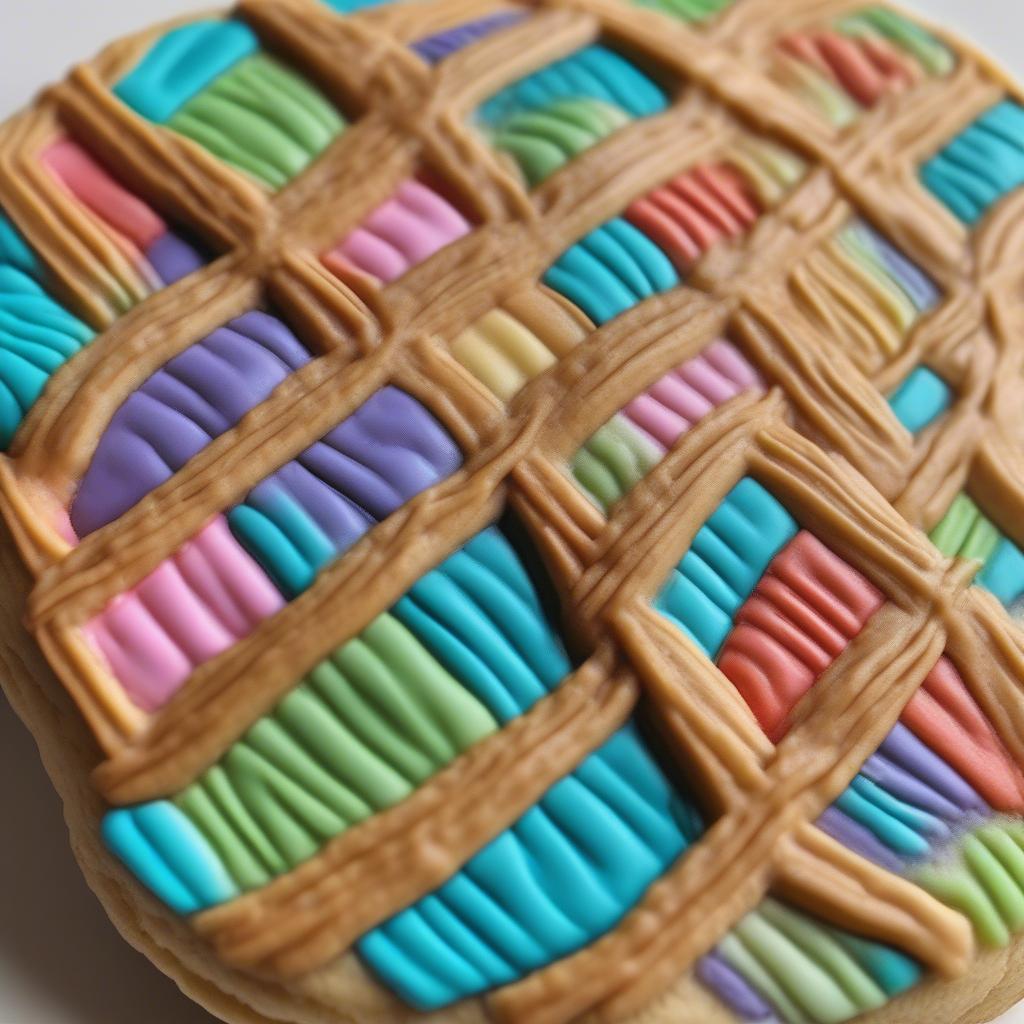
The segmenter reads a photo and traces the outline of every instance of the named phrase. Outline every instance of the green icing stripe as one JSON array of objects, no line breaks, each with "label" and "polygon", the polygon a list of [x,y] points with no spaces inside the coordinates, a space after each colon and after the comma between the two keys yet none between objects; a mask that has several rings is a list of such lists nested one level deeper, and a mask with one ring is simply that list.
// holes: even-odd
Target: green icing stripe
[{"label": "green icing stripe", "polygon": [[981,941],[990,946],[1004,947],[1010,943],[1013,934],[1024,929],[1024,821],[994,821],[965,836],[947,863],[926,868],[917,874],[914,880],[938,899],[965,914],[971,921]]},{"label": "green icing stripe", "polygon": [[630,121],[628,114],[611,104],[595,99],[583,98],[556,102],[545,108],[518,113],[507,119],[493,134],[493,144],[498,150],[509,154],[518,164],[529,185],[535,186],[577,156]]},{"label": "green icing stripe", "polygon": [[45,277],[42,267],[12,223],[0,212],[0,450],[6,450],[25,416],[41,394],[52,374],[92,339],[93,331],[57,303],[45,290],[40,282]]},{"label": "green icing stripe", "polygon": [[840,32],[852,36],[881,36],[911,55],[932,76],[942,76],[951,72],[956,64],[955,55],[944,43],[922,27],[898,12],[884,7],[869,7],[841,19],[837,26]]},{"label": "green icing stripe", "polygon": [[135,69],[115,86],[114,93],[126,104],[144,117],[157,123],[165,123],[186,103],[235,65],[258,50],[258,40],[250,28],[240,21],[198,21],[171,31],[159,40]]},{"label": "green icing stripe", "polygon": [[918,984],[922,972],[916,963],[892,948],[864,940],[817,921],[774,900],[769,898],[738,924],[720,943],[717,953],[764,998],[769,1001],[785,1024],[837,1024],[884,1005],[892,997]]},{"label": "green icing stripe", "polygon": [[687,22],[699,22],[707,19],[731,6],[734,0],[632,0],[637,6],[646,7],[663,12]]},{"label": "green icing stripe", "polygon": [[174,801],[206,838],[242,891],[261,886],[315,854],[329,839],[379,811],[397,803],[462,752],[497,727],[493,717],[442,667],[400,621],[386,613],[310,672],[296,689],[225,754],[221,761]]},{"label": "green icing stripe", "polygon": [[1014,606],[1024,595],[1024,552],[992,523],[966,493],[961,493],[956,498],[943,519],[931,532],[931,539],[944,555],[982,562],[976,582],[990,591],[1007,607]]},{"label": "green icing stripe", "polygon": [[344,121],[322,94],[298,75],[268,55],[260,53],[241,61],[181,107],[167,122],[169,127],[196,142],[229,164],[251,175],[273,189],[280,188],[304,169],[343,129]]},{"label": "green icing stripe", "polygon": [[589,438],[572,460],[572,473],[583,488],[604,511],[630,491],[660,462],[664,451],[622,415],[616,415]]}]

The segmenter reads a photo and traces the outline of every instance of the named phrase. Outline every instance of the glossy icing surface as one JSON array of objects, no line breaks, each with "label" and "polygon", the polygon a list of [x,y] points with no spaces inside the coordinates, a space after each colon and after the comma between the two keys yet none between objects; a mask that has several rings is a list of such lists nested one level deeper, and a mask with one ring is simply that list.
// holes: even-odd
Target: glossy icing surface
[{"label": "glossy icing surface", "polygon": [[416,1010],[526,1024],[642,1015],[679,977],[697,978],[720,999],[712,1020],[841,1022],[882,1008],[929,976],[970,972],[973,944],[1006,946],[1024,926],[1024,851],[1019,618],[1024,600],[1017,459],[1019,393],[1016,192],[1022,181],[1020,101],[976,58],[887,8],[694,0],[588,1],[529,10],[441,0],[406,6],[351,0],[300,6],[251,0],[228,20],[205,19],[113,49],[0,136],[0,421],[0,503],[37,578],[27,617],[105,751],[93,777],[109,807],[101,827],[107,847],[171,911],[185,916],[243,989],[252,975],[299,1017],[370,1005],[387,990]]}]

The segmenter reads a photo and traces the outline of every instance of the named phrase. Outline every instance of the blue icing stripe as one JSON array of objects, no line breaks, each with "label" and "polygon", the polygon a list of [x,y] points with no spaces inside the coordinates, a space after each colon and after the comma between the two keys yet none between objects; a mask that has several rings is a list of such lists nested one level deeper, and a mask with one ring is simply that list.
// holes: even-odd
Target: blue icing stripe
[{"label": "blue icing stripe", "polygon": [[664,91],[650,78],[618,53],[600,45],[592,45],[534,72],[497,93],[480,108],[479,115],[486,124],[496,125],[519,113],[541,109],[558,100],[592,98],[612,104],[633,117],[651,116],[667,108],[668,100]]},{"label": "blue icing stripe", "polygon": [[325,5],[340,13],[352,13],[381,6],[385,6],[394,0],[321,0]]},{"label": "blue icing stripe", "polygon": [[180,810],[168,801],[158,801],[133,808],[115,810],[106,815],[102,828],[103,838],[108,848],[125,863],[148,888],[177,913],[190,914],[209,906],[234,898],[239,892],[219,858],[202,834]]},{"label": "blue icing stripe", "polygon": [[1017,603],[1024,595],[1024,552],[1010,539],[1003,535],[994,551],[977,577],[977,582],[993,593],[1003,604],[1009,607]]},{"label": "blue icing stripe", "polygon": [[252,30],[240,20],[196,22],[171,31],[155,44],[136,68],[115,86],[114,93],[125,103],[142,116],[156,123],[165,123],[183,106],[236,64],[259,49],[258,41]]},{"label": "blue icing stripe", "polygon": [[840,929],[830,928],[828,933],[844,947],[880,986],[888,996],[894,997],[912,988],[922,980],[923,970],[917,962],[894,948],[864,939]]},{"label": "blue icing stripe", "polygon": [[432,1010],[499,985],[508,984],[596,940],[615,925],[700,834],[702,827],[695,809],[680,797],[646,750],[634,724],[629,723],[546,794],[537,806],[469,861],[459,873],[432,894],[365,936],[356,947],[367,965],[404,1000],[421,1009]]},{"label": "blue icing stripe", "polygon": [[700,646],[710,658],[716,657],[732,628],[734,617],[751,594],[772,560],[798,532],[797,523],[781,504],[761,485],[747,476],[733,488],[698,532],[692,544],[655,600],[654,606]]},{"label": "blue icing stripe", "polygon": [[944,380],[928,368],[923,366],[915,369],[891,397],[890,404],[899,421],[913,434],[919,433],[938,419],[949,409],[952,399],[952,389]]},{"label": "blue icing stripe", "polygon": [[47,293],[39,282],[43,275],[42,267],[12,223],[0,213],[0,450],[7,450],[23,419],[42,392],[51,375],[93,338],[93,331],[61,306]]},{"label": "blue icing stripe", "polygon": [[572,669],[559,637],[544,612],[540,597],[513,546],[500,530],[494,527],[483,531],[433,571],[418,581],[394,608],[394,613],[454,676],[503,723],[522,714],[553,689]]},{"label": "blue icing stripe", "polygon": [[577,305],[597,325],[603,324],[656,294],[669,290],[681,283],[678,274],[669,257],[644,234],[627,221],[617,217],[595,229],[561,255],[544,276],[544,283]]},{"label": "blue icing stripe", "polygon": [[925,186],[961,220],[970,226],[977,223],[993,205],[1010,192],[1024,184],[1024,107],[1015,101],[1007,99],[986,112],[922,167],[921,176]]}]

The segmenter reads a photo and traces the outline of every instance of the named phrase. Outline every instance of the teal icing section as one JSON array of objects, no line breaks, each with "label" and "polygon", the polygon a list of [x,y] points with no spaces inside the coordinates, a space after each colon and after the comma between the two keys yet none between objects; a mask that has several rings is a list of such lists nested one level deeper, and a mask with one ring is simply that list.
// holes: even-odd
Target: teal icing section
[{"label": "teal icing section", "polygon": [[835,802],[835,806],[870,831],[890,849],[902,856],[910,859],[927,857],[933,852],[928,837],[948,838],[950,833],[945,822],[933,815],[896,797],[862,775],[858,775]]},{"label": "teal icing section", "polygon": [[669,290],[681,282],[674,265],[661,249],[644,234],[624,219],[615,218],[595,229],[561,255],[544,276],[545,283],[581,308],[595,324],[601,325],[656,294]]},{"label": "teal icing section", "polygon": [[340,13],[348,14],[357,12],[363,10],[387,5],[394,0],[321,0],[325,5]]},{"label": "teal icing section", "polygon": [[926,187],[962,221],[970,226],[977,223],[991,207],[1011,191],[1024,184],[1024,108],[1016,101],[1007,99],[987,111],[921,168],[921,177]]},{"label": "teal icing section", "polygon": [[1024,598],[1024,552],[1010,539],[1004,536],[1000,540],[994,552],[978,575],[977,582],[990,591],[1008,608]]},{"label": "teal icing section", "polygon": [[240,893],[217,855],[202,834],[180,810],[168,801],[158,801],[133,808],[113,810],[104,818],[102,836],[108,848],[160,899],[179,914],[189,914],[236,897]]},{"label": "teal icing section", "polygon": [[520,715],[557,686],[572,668],[555,628],[545,612],[539,593],[511,542],[498,527],[490,527],[473,538],[463,548],[417,582],[393,609],[393,613],[431,652],[502,724]]},{"label": "teal icing section", "polygon": [[669,102],[665,92],[648,76],[622,56],[602,45],[594,44],[536,71],[497,93],[480,108],[479,116],[487,124],[495,126],[518,113],[542,109],[559,100],[589,98],[602,100],[619,108],[633,117],[650,116],[666,109]]},{"label": "teal icing section", "polygon": [[93,331],[61,306],[47,293],[39,282],[43,275],[42,267],[12,223],[0,213],[0,451],[8,449],[23,419],[42,392],[51,375],[93,338]]},{"label": "teal icing section", "polygon": [[692,544],[655,600],[654,606],[700,646],[709,657],[716,657],[732,628],[735,615],[751,594],[772,560],[797,533],[798,525],[791,515],[762,485],[748,477],[741,480],[729,493],[696,535]]},{"label": "teal icing section", "polygon": [[259,49],[258,39],[251,29],[239,20],[196,22],[171,31],[159,40],[136,67],[114,87],[114,93],[126,104],[142,116],[156,123],[165,123],[183,106],[233,66]]},{"label": "teal icing section", "polygon": [[469,861],[458,874],[433,893],[365,936],[356,947],[366,964],[405,1001],[422,1010],[432,1010],[499,985],[508,984],[598,939],[615,925],[700,834],[703,826],[692,804],[681,798],[647,751],[634,723],[629,723],[547,793],[536,807]]},{"label": "teal icing section", "polygon": [[892,947],[864,939],[838,928],[828,928],[829,933],[865,970],[878,984],[886,995],[892,998],[916,986],[923,978],[923,970],[919,963]]},{"label": "teal icing section", "polygon": [[914,370],[890,398],[890,405],[898,419],[912,434],[918,434],[941,417],[950,407],[952,400],[952,390],[946,382],[929,368],[921,366]]}]

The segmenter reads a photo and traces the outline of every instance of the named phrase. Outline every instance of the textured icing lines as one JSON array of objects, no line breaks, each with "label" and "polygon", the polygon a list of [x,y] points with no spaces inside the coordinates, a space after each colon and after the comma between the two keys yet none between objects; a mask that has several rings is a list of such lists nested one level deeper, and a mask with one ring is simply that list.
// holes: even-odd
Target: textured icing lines
[{"label": "textured icing lines", "polygon": [[[141,296],[172,284],[205,265],[208,261],[194,246],[173,230],[152,208],[118,182],[87,150],[71,139],[63,138],[52,144],[42,154],[41,161],[61,184],[100,226],[141,278]],[[123,294],[121,298],[122,309],[128,309],[138,298]]]},{"label": "textured icing lines", "polygon": [[21,422],[38,399],[52,374],[92,339],[93,330],[64,308],[52,294],[52,286],[45,269],[12,222],[0,211],[0,452],[9,447]]},{"label": "textured icing lines", "polygon": [[631,0],[637,6],[648,7],[689,23],[700,23],[710,19],[733,4],[736,0]]},{"label": "textured icing lines", "polygon": [[930,278],[879,232],[863,220],[855,219],[812,253],[791,273],[789,288],[799,307],[835,342],[839,342],[861,367],[873,371],[902,351],[906,339],[921,317],[933,309],[940,299],[940,293]]},{"label": "textured icing lines", "polygon": [[[176,864],[181,843],[200,846],[216,877],[230,877],[232,890],[213,903],[266,883],[315,853],[331,837],[398,801],[473,743],[526,710],[560,683],[571,667],[552,624],[547,586],[502,530],[492,526],[423,578],[390,610],[308,672],[291,693],[194,784],[173,799],[109,814],[106,831],[114,849],[165,900],[178,891],[163,872]],[[124,823],[143,822],[161,806],[167,819],[179,822],[160,842],[136,843],[136,831]]]},{"label": "textured icing lines", "polygon": [[345,122],[329,102],[303,77],[260,50],[255,34],[239,21],[201,21],[173,30],[158,41],[137,67],[115,86],[116,95],[139,114],[194,141],[220,159],[275,190],[294,178],[343,130]]},{"label": "textured icing lines", "polygon": [[889,96],[906,91],[925,78],[948,75],[955,66],[955,56],[943,43],[900,13],[881,7],[867,7],[842,18],[830,26],[793,32],[779,40],[776,54],[777,74],[781,81],[837,127],[845,127],[857,119],[863,110],[873,108]]},{"label": "textured icing lines", "polygon": [[706,416],[738,395],[763,389],[763,381],[759,373],[734,344],[725,339],[719,339],[663,377],[633,400],[589,438],[573,459],[571,467],[573,475],[589,496],[606,511],[627,493],[657,465],[672,446]]},{"label": "textured icing lines", "polygon": [[[135,589],[117,597],[86,629],[135,703],[150,710],[166,701],[199,665],[232,646],[288,600],[307,589],[322,570],[369,530],[420,492],[450,476],[461,464],[461,452],[439,422],[411,396],[390,385],[379,391],[319,441],[258,484],[243,500],[157,569]],[[116,454],[122,461],[134,459],[136,435],[127,434],[127,446]]]},{"label": "textured icing lines", "polygon": [[428,63],[437,64],[467,46],[522,21],[526,16],[522,11],[506,10],[493,13],[440,31],[415,41],[411,48]]},{"label": "textured icing lines", "polygon": [[615,51],[596,43],[537,71],[499,91],[478,110],[478,121],[497,149],[514,161],[529,184],[534,186],[572,159],[633,120],[658,113],[667,108],[668,97],[654,80]]},{"label": "textured icing lines", "polygon": [[519,978],[594,941],[617,924],[647,889],[699,836],[703,828],[691,801],[677,789],[648,753],[635,723],[630,723],[594,752],[575,771],[550,789],[541,802],[468,862],[450,881],[363,938],[357,948],[368,965],[407,1001],[422,1009],[433,1009]]},{"label": "textured icing lines", "polygon": [[377,284],[390,283],[471,230],[471,224],[455,205],[437,189],[418,179],[410,179],[399,186],[394,195],[369,214],[361,224],[322,257],[324,264],[342,279],[356,271],[366,275]]},{"label": "textured icing lines", "polygon": [[991,208],[1007,195],[1024,184],[1024,108],[1015,100],[1007,99],[988,110],[922,166],[921,175],[924,185],[964,223],[970,226],[978,223]]},{"label": "textured icing lines", "polygon": [[981,563],[975,581],[996,596],[1015,617],[1024,611],[1024,554],[1018,545],[997,527],[967,493],[962,492],[954,500],[944,517],[932,530],[930,536],[933,542],[944,555]]}]

